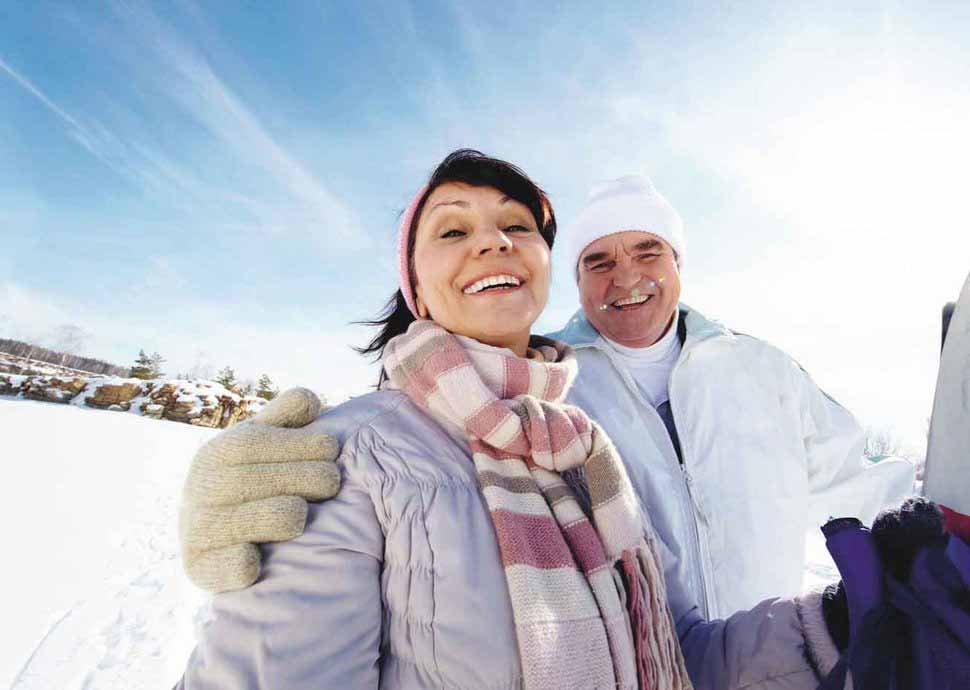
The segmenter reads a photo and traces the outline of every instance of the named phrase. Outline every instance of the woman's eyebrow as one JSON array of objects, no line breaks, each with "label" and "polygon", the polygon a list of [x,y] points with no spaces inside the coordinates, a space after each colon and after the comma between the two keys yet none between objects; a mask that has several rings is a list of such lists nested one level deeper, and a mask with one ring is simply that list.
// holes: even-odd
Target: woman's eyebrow
[{"label": "woman's eyebrow", "polygon": [[450,201],[443,201],[436,204],[429,210],[429,215],[439,208],[447,206],[457,206],[465,209],[469,208],[469,202],[462,200],[454,200]]}]

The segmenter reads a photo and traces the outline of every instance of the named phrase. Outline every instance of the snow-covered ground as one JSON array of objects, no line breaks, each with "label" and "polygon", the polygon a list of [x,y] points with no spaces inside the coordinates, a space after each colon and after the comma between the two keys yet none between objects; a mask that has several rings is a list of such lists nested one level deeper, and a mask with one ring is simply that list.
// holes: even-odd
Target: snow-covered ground
[{"label": "snow-covered ground", "polygon": [[[16,690],[141,690],[169,688],[181,674],[194,642],[194,627],[206,598],[183,577],[177,553],[177,501],[184,475],[196,449],[218,431],[124,414],[0,397],[0,513],[0,539],[5,555],[0,586],[0,686]],[[832,580],[835,572],[815,531],[810,536],[806,583]]]},{"label": "snow-covered ground", "polygon": [[193,452],[217,430],[65,405],[0,398],[0,467],[5,474],[0,484],[0,541],[4,549],[0,606],[4,620],[0,630],[0,687],[16,690],[134,690],[171,687],[179,676],[194,643],[193,621],[205,598],[183,577],[177,556],[177,497]]}]

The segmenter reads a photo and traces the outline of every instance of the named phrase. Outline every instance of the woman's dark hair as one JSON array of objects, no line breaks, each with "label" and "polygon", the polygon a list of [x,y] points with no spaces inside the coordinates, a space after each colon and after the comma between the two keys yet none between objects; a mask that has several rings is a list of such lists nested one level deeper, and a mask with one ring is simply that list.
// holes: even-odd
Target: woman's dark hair
[{"label": "woman's dark hair", "polygon": [[[408,254],[410,278],[414,284],[413,252],[417,226],[425,201],[436,188],[446,183],[457,182],[475,186],[490,186],[526,206],[532,214],[541,235],[551,250],[556,234],[556,222],[553,210],[546,194],[518,167],[505,161],[489,157],[479,151],[471,149],[459,149],[449,154],[432,173],[426,189],[416,208],[409,230]],[[388,342],[406,331],[415,318],[411,313],[399,288],[375,319],[356,322],[360,324],[380,328],[379,332],[364,347],[354,348],[362,355],[375,355],[379,361]],[[378,385],[386,379],[386,373],[382,368]]]}]

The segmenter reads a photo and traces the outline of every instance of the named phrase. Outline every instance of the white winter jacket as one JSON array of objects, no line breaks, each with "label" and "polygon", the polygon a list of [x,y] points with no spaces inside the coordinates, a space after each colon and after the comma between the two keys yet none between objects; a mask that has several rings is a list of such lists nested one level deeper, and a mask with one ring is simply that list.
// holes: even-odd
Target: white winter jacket
[{"label": "white winter jacket", "polygon": [[[264,545],[263,577],[251,587],[214,596],[210,616],[199,626],[200,641],[176,690],[520,690],[522,674],[510,599],[494,528],[466,441],[455,437],[399,391],[383,391],[356,398],[325,413],[321,428],[341,441],[342,488],[335,498],[310,505],[305,533],[294,540]],[[814,690],[819,682],[806,657],[806,644],[813,659],[821,659],[826,637],[819,598],[773,599],[724,621],[703,621],[685,587],[667,577],[668,601],[695,690]]]},{"label": "white winter jacket", "polygon": [[829,516],[856,516],[868,524],[881,507],[898,502],[913,489],[914,469],[910,463],[893,457],[874,465],[863,459],[864,433],[850,413],[820,390],[795,361],[778,349],[756,338],[735,333],[681,304],[682,352],[670,375],[669,396],[683,458],[681,465],[660,414],[641,395],[629,372],[579,311],[562,331],[549,335],[576,348],[580,374],[567,400],[579,406],[602,425],[619,450],[632,481],[658,533],[678,562],[673,566],[678,580],[691,587],[707,618],[726,617],[770,597],[796,593],[801,586],[807,528],[823,524]]}]

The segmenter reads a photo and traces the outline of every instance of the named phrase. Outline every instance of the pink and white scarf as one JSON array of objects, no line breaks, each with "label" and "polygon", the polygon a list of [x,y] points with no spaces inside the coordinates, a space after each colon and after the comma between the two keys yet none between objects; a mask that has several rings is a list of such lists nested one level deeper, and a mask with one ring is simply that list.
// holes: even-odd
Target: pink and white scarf
[{"label": "pink and white scarf", "polygon": [[[619,688],[635,690],[687,690],[691,688],[668,606],[664,580],[651,529],[644,522],[622,461],[605,433],[579,408],[562,403],[578,371],[575,356],[567,345],[543,338],[533,338],[529,360],[496,348],[465,348],[458,338],[430,320],[418,320],[402,335],[387,343],[383,363],[392,388],[400,389],[435,418],[464,430],[497,536],[511,600],[526,690],[573,688]],[[593,513],[590,521],[560,472],[581,467]]]}]

